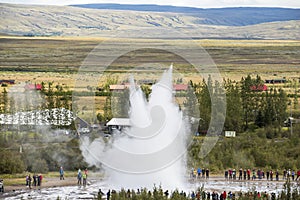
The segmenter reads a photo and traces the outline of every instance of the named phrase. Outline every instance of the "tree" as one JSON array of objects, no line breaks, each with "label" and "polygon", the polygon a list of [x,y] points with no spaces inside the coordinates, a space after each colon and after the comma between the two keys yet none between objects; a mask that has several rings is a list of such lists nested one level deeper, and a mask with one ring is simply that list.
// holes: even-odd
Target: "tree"
[{"label": "tree", "polygon": [[109,95],[108,97],[107,95],[104,106],[103,110],[104,108],[104,113],[103,115],[105,120],[108,121],[111,119],[112,119],[113,115],[112,115],[111,100],[111,95]]},{"label": "tree", "polygon": [[111,99],[111,105],[112,113],[114,117],[126,118],[128,117],[129,107],[129,91],[130,90],[126,89],[120,92],[114,92]]},{"label": "tree", "polygon": [[252,80],[250,75],[249,75],[244,79],[243,77],[241,80],[241,98],[242,102],[243,114],[244,128],[245,130],[248,129],[249,123],[254,117],[253,112],[255,103],[256,103],[253,99],[252,91],[251,90],[251,86],[253,86],[253,80]]},{"label": "tree", "polygon": [[209,87],[212,87],[210,81],[210,86],[207,85],[205,80],[203,79],[202,83],[201,83],[196,87],[198,87],[196,90],[196,95],[198,99],[199,105],[200,115],[201,121],[200,119],[199,130],[201,132],[206,132],[208,129],[211,117],[211,96],[210,91],[212,91],[213,90]]},{"label": "tree", "polygon": [[4,173],[10,174],[19,173],[23,172],[24,168],[24,165],[21,159],[21,157],[18,153],[10,151],[0,151],[0,158],[1,156],[0,163],[0,174],[6,174]]},{"label": "tree", "polygon": [[261,128],[262,127],[265,125],[264,122],[264,118],[263,114],[261,110],[259,110],[255,120],[255,124],[259,127]]},{"label": "tree", "polygon": [[191,131],[194,133],[198,131],[199,123],[200,119],[200,115],[199,104],[197,97],[196,97],[194,89],[192,85],[192,83],[191,81],[187,89],[185,101],[183,102],[184,110],[183,108],[184,114],[184,115],[188,117],[189,122],[191,122],[192,128],[191,126]]},{"label": "tree", "polygon": [[274,105],[272,95],[273,90],[269,91],[271,92],[266,92],[265,98],[264,115],[264,124],[267,125],[271,125],[273,123],[274,119],[275,113],[273,105]]},{"label": "tree", "polygon": [[287,116],[287,109],[288,101],[287,94],[283,91],[285,90],[279,89],[279,93],[276,101],[275,102],[276,118],[277,116],[278,125],[284,124],[283,123]]},{"label": "tree", "polygon": [[32,172],[37,173],[48,173],[49,169],[47,163],[44,159],[38,158],[39,159],[35,159],[33,162],[32,167]]},{"label": "tree", "polygon": [[226,80],[228,81],[224,81],[224,86],[226,90],[226,107],[227,107],[226,111],[226,115],[225,124],[224,126],[226,130],[234,130],[238,132],[242,132],[243,120],[243,115],[241,97],[239,89],[238,84],[234,83],[230,80]]}]

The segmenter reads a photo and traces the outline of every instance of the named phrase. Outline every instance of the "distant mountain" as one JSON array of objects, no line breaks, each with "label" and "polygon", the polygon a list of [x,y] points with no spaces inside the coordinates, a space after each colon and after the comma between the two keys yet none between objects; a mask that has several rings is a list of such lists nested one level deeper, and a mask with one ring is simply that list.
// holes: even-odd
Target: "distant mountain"
[{"label": "distant mountain", "polygon": [[300,9],[280,8],[258,7],[247,7],[225,8],[217,8],[207,9],[188,7],[183,7],[145,4],[138,5],[124,4],[80,4],[78,5],[70,5],[77,7],[95,9],[118,10],[124,10],[150,12],[163,12],[182,13],[200,18],[196,23],[203,24],[215,25],[236,26],[244,26],[258,24],[262,23],[279,21],[300,20]]},{"label": "distant mountain", "polygon": [[[234,39],[238,38],[253,39],[300,39],[300,24],[299,9],[263,8],[235,8],[213,9],[184,8],[163,6],[160,11],[140,11],[128,10],[128,11],[112,9],[92,9],[70,6],[46,6],[36,5],[2,4],[0,3],[0,33],[6,34],[28,36],[75,36],[108,37],[129,37],[173,38],[230,38]],[[289,10],[289,14],[283,15],[285,10]],[[169,12],[163,12],[162,9],[169,10]],[[182,11],[175,12],[175,8]],[[270,11],[262,13],[264,9]],[[159,7],[153,6],[154,10]],[[191,9],[191,13],[186,10]],[[292,18],[297,20],[287,20]],[[143,9],[149,9],[148,6]]]}]

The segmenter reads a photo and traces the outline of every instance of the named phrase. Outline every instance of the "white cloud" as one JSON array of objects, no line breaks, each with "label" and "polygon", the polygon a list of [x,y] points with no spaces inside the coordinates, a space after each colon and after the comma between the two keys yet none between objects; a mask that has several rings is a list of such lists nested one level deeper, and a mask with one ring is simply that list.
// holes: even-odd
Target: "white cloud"
[{"label": "white cloud", "polygon": [[169,5],[182,6],[199,7],[203,8],[216,7],[225,7],[248,6],[256,6],[279,7],[285,7],[300,8],[300,1],[298,0],[240,0],[175,0],[147,0],[149,1],[139,0],[0,0],[1,3],[8,3],[33,4],[56,5],[82,4],[91,3],[111,3],[134,4],[150,4]]}]

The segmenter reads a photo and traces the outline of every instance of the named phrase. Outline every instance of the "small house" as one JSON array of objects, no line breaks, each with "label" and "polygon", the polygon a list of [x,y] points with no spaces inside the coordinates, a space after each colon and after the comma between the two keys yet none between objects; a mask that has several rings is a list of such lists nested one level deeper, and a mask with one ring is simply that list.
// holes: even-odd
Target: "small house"
[{"label": "small house", "polygon": [[121,84],[119,85],[110,85],[109,88],[110,86],[110,91],[118,92],[119,90],[119,92],[124,91],[124,90],[129,88],[130,86],[130,84]]},{"label": "small house", "polygon": [[41,90],[42,89],[42,85],[40,84],[26,84],[24,88],[27,90]]},{"label": "small house", "polygon": [[286,79],[266,79],[265,82],[267,84],[275,84],[286,83]]},{"label": "small house", "polygon": [[173,84],[173,88],[175,92],[186,91],[187,91],[188,87],[188,85],[186,84],[175,84],[174,86]]},{"label": "small house", "polygon": [[3,79],[1,80],[0,81],[0,85],[4,84],[8,84],[12,85],[15,84],[15,80],[9,80]]},{"label": "small house", "polygon": [[128,118],[112,118],[106,125],[108,128],[109,133],[113,133],[115,131],[122,131],[123,128],[127,128],[131,126],[130,119]]}]

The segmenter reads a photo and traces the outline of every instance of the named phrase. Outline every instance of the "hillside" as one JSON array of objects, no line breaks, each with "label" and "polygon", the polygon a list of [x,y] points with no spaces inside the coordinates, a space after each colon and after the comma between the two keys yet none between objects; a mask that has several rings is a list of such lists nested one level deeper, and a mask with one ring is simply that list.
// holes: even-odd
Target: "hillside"
[{"label": "hillside", "polygon": [[[6,34],[32,36],[78,36],[113,37],[143,37],[166,38],[182,38],[186,37],[199,38],[236,38],[259,39],[300,39],[299,30],[300,32],[300,20],[276,21],[244,26],[233,26],[215,25],[217,20],[212,20],[213,17],[218,17],[217,13],[210,18],[201,17],[197,14],[189,13],[163,12],[135,11],[129,10],[125,12],[121,10],[97,9],[80,8],[69,6],[43,6],[4,4],[0,4],[0,15],[1,19],[0,26],[0,33]],[[224,19],[220,18],[220,25]]]},{"label": "hillside", "polygon": [[182,13],[193,16],[199,18],[195,23],[202,24],[214,25],[237,26],[244,26],[258,24],[262,23],[279,21],[300,20],[300,9],[281,8],[253,7],[246,7],[224,8],[218,8],[206,9],[190,7],[165,6],[161,5],[147,5],[113,4],[81,4],[77,5],[73,5],[71,6],[86,8],[98,9],[115,10],[124,10],[154,12],[163,12],[178,13]]}]

